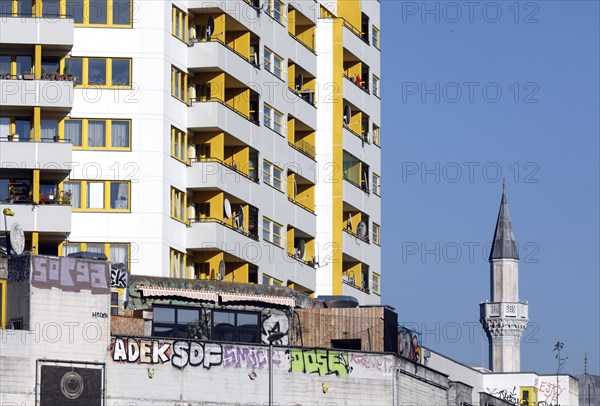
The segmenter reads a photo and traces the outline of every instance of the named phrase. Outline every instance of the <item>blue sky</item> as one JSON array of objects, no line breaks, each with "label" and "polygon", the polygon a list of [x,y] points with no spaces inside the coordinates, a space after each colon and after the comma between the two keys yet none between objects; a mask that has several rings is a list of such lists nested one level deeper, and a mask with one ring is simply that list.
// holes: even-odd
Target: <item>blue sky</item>
[{"label": "blue sky", "polygon": [[564,355],[569,357],[562,371],[578,375],[583,369],[584,353],[588,352],[590,371],[600,375],[599,144],[599,85],[600,9],[597,1],[474,2],[382,0],[382,78],[383,216],[382,233],[383,255],[383,302],[396,307],[401,321],[421,328],[425,345],[466,363],[487,365],[487,346],[478,323],[480,302],[489,299],[489,266],[486,255],[493,234],[501,196],[502,178],[506,178],[509,207],[520,252],[520,299],[529,301],[530,324],[522,343],[522,370],[552,373],[557,369],[552,346],[559,340],[565,343]]}]

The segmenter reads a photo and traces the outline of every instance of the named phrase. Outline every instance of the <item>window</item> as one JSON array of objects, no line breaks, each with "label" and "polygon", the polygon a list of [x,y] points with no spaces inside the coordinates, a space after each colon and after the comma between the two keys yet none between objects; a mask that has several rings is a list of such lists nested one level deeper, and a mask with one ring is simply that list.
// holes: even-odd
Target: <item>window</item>
[{"label": "window", "polygon": [[263,239],[281,247],[283,242],[282,237],[282,225],[279,224],[263,216]]},{"label": "window", "polygon": [[372,191],[375,195],[380,196],[380,176],[374,173],[372,175]]},{"label": "window", "polygon": [[374,46],[378,49],[380,49],[380,33],[379,29],[374,26],[372,26],[372,42]]},{"label": "window", "polygon": [[261,343],[261,336],[260,313],[235,311],[212,310],[212,323],[211,340],[218,341],[244,343]]},{"label": "window", "polygon": [[343,151],[343,177],[350,182],[360,186],[361,182],[361,161],[357,158],[345,151]]},{"label": "window", "polygon": [[172,278],[188,278],[187,269],[187,256],[186,254],[171,248],[170,251],[170,266],[171,272],[170,274]]},{"label": "window", "polygon": [[283,286],[283,281],[277,279],[270,276],[266,274],[263,274],[263,280],[262,284],[265,285],[278,285]]},{"label": "window", "polygon": [[202,308],[196,307],[185,307],[163,306],[153,305],[152,336],[156,337],[177,338],[201,338],[201,326],[203,322],[203,313]]},{"label": "window", "polygon": [[79,252],[91,252],[104,254],[107,257],[112,269],[122,269],[129,273],[130,261],[130,243],[101,243],[96,242],[92,243],[70,242],[65,242],[60,245],[59,249],[60,255],[65,256],[72,253]]},{"label": "window", "polygon": [[176,159],[187,164],[188,135],[188,134],[180,130],[175,127],[171,126],[171,156]]},{"label": "window", "polygon": [[171,217],[176,220],[187,223],[188,219],[187,210],[187,195],[186,193],[172,187],[171,188]]},{"label": "window", "polygon": [[380,127],[374,124],[373,125],[373,142],[375,145],[380,146]]},{"label": "window", "polygon": [[263,111],[264,119],[264,125],[270,128],[279,134],[283,136],[283,114],[273,108],[265,103],[264,106],[264,113]]},{"label": "window", "polygon": [[380,97],[380,80],[377,76],[373,75],[373,93],[376,97]]},{"label": "window", "polygon": [[65,191],[71,192],[71,201],[74,211],[97,211],[120,212],[130,212],[130,181],[76,181],[69,181],[65,182]]},{"label": "window", "polygon": [[41,141],[52,142],[58,139],[58,120],[54,119],[41,119]]},{"label": "window", "polygon": [[188,74],[184,72],[173,66],[172,65],[171,74],[171,95],[183,102],[188,104],[188,93],[187,89],[188,79]]},{"label": "window", "polygon": [[130,150],[131,140],[131,120],[89,119],[66,119],[64,127],[64,138],[72,143],[74,149],[96,149],[119,150]]},{"label": "window", "polygon": [[172,8],[172,35],[186,43],[188,42],[188,33],[189,21],[188,14],[173,5]]},{"label": "window", "polygon": [[[131,27],[132,19],[132,0],[66,0],[66,15],[74,18],[75,24],[79,25],[102,26],[112,26]],[[59,3],[54,0],[50,3]],[[44,5],[47,0],[43,0]]]},{"label": "window", "polygon": [[265,47],[264,50],[264,68],[279,78],[283,80],[283,58],[271,51],[269,48]]},{"label": "window", "polygon": [[379,294],[380,294],[380,275],[375,273],[373,273],[372,278],[372,289],[374,293]]},{"label": "window", "polygon": [[373,222],[372,231],[372,238],[374,243],[378,245],[380,245],[380,227],[378,224],[374,223]]},{"label": "window", "polygon": [[268,161],[264,160],[263,163],[263,182],[270,185],[279,190],[283,192],[283,187],[282,176],[283,170],[275,165]]},{"label": "window", "polygon": [[84,86],[90,86],[108,88],[131,88],[131,59],[76,57],[67,57],[65,60],[65,66],[63,74],[68,75],[72,75],[77,85]]},{"label": "window", "polygon": [[284,24],[283,19],[284,10],[284,6],[282,2],[279,0],[267,0],[267,14],[271,16],[273,19],[281,24]]}]

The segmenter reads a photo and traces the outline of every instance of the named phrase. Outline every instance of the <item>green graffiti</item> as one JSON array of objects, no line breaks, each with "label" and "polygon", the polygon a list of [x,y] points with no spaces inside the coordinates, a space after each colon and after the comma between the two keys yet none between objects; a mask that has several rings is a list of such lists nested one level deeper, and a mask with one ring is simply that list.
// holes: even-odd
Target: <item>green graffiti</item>
[{"label": "green graffiti", "polygon": [[348,353],[334,350],[300,349],[291,349],[290,358],[291,356],[291,372],[300,372],[322,376],[330,375],[334,374],[339,377],[346,378],[351,370],[349,366],[348,357]]}]

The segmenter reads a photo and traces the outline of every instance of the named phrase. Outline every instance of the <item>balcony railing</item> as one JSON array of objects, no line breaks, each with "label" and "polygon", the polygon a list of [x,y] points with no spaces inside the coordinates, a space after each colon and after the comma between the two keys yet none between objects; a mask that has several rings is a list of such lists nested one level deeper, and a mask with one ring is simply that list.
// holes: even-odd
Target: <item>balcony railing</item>
[{"label": "balcony railing", "polygon": [[221,160],[217,158],[190,158],[190,163],[192,164],[196,162],[214,162],[218,163],[227,168],[235,172],[245,178],[255,183],[259,183],[259,179],[258,175],[254,169],[255,174],[250,173],[246,173],[240,170],[237,165],[233,163],[231,164]]},{"label": "balcony railing", "polygon": [[347,28],[354,34],[364,42],[368,45],[370,44],[369,40],[368,33],[362,33],[362,31],[357,28],[345,19],[344,20],[344,26]]},{"label": "balcony railing", "polygon": [[56,194],[41,194],[39,199],[39,203],[35,203],[31,197],[22,196],[14,196],[7,198],[9,199],[0,200],[0,204],[8,204],[31,205],[55,205],[68,206],[72,204],[72,196],[70,192],[60,191]]},{"label": "balcony railing", "polygon": [[258,119],[258,114],[247,115],[231,106],[224,101],[216,97],[208,96],[202,96],[195,99],[191,99],[191,103],[197,103],[216,102],[220,104],[234,112],[255,125],[260,126],[260,123]]},{"label": "balcony railing", "polygon": [[368,94],[370,94],[369,85],[368,80],[361,80],[359,83],[356,79],[352,78],[346,74],[342,75],[353,84],[364,92]]},{"label": "balcony railing", "polygon": [[364,242],[368,244],[370,244],[370,240],[368,236],[368,235],[363,238],[361,238],[358,234],[347,228],[343,228],[343,231],[359,240]]},{"label": "balcony railing", "polygon": [[34,141],[34,137],[23,137],[17,134],[9,134],[4,136],[0,136],[0,142],[24,142],[55,143],[71,143],[71,139],[60,139],[59,136],[54,136],[51,138],[42,138],[38,141]]},{"label": "balcony railing", "polygon": [[343,276],[343,280],[342,278],[343,283],[350,286],[367,294],[370,294],[370,289],[367,287],[362,287],[355,284],[354,279],[355,278],[350,278],[346,276]]},{"label": "balcony railing", "polygon": [[297,261],[314,269],[316,269],[316,258],[312,258],[314,259],[310,261],[307,261],[296,256],[296,255],[288,253],[288,257],[292,258]]},{"label": "balcony railing", "polygon": [[195,43],[214,42],[218,43],[223,46],[254,67],[260,70],[260,66],[259,62],[254,55],[247,57],[232,47],[228,45],[222,40],[218,38],[211,37],[207,39],[203,38],[191,38],[189,41],[188,46],[193,47]]},{"label": "balcony railing", "polygon": [[302,204],[296,200],[290,197],[288,197],[288,200],[294,204],[298,206],[312,214],[315,214],[315,211],[312,209]]},{"label": "balcony railing", "polygon": [[353,180],[352,180],[345,175],[343,175],[343,179],[349,183],[357,188],[358,188],[364,192],[365,194],[370,195],[370,193],[367,182],[366,182],[363,180],[361,180],[362,184],[362,186],[357,183]]},{"label": "balcony railing", "polygon": [[307,90],[300,92],[288,86],[288,89],[293,93],[310,105],[316,108],[315,101],[315,93],[308,90]]},{"label": "balcony railing", "polygon": [[343,127],[348,131],[354,135],[359,138],[364,142],[368,144],[370,144],[369,138],[368,136],[368,132],[367,132],[362,135],[359,134],[353,130],[348,126],[344,124]]},{"label": "balcony railing", "polygon": [[308,50],[315,55],[317,55],[315,49],[314,51],[314,47],[312,47],[307,44],[298,37],[289,32],[288,31],[289,36],[296,40],[296,41]]},{"label": "balcony railing", "polygon": [[190,220],[190,223],[216,223],[243,235],[258,242],[259,238],[258,235],[254,235],[248,232],[243,229],[238,228],[226,222],[221,219],[215,218],[198,218]]},{"label": "balcony railing", "polygon": [[299,140],[294,143],[290,142],[288,142],[289,147],[290,146],[301,153],[314,160],[316,156],[316,149],[314,146],[303,140]]}]

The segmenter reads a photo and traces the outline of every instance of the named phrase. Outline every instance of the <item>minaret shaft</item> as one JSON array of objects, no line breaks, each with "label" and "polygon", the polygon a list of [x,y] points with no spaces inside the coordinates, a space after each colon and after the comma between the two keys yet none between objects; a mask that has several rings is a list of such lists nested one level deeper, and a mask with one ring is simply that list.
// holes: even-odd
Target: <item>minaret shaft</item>
[{"label": "minaret shaft", "polygon": [[490,294],[491,302],[481,303],[480,308],[480,320],[488,338],[489,344],[489,367],[494,372],[520,372],[520,340],[528,322],[528,305],[519,300],[519,280],[518,263],[519,259],[517,246],[513,232],[506,199],[505,189],[503,193],[490,255]]}]

